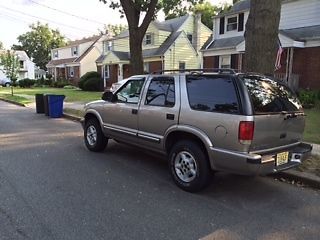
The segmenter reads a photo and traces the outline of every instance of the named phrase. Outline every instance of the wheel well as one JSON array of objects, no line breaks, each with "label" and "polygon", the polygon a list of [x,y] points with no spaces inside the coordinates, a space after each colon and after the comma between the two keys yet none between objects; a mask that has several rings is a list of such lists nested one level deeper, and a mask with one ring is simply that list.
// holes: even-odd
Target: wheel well
[{"label": "wheel well", "polygon": [[207,156],[208,158],[208,153],[204,143],[203,142],[199,137],[191,133],[180,131],[176,131],[169,134],[166,139],[165,146],[166,152],[169,153],[174,144],[180,140],[190,140],[195,142],[203,149]]},{"label": "wheel well", "polygon": [[97,117],[95,117],[97,116],[92,113],[87,113],[84,118],[85,118],[85,124],[88,120],[93,119],[95,119],[99,121]]}]

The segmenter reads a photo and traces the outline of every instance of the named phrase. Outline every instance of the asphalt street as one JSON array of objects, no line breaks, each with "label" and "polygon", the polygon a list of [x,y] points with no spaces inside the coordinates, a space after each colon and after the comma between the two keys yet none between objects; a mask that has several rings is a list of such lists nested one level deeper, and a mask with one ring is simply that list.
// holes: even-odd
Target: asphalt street
[{"label": "asphalt street", "polygon": [[81,127],[79,123],[64,119],[49,119],[43,115],[35,114],[34,110],[0,102],[0,240],[25,239],[39,240],[52,239],[92,240],[99,239],[199,239],[209,235],[208,239],[282,239],[320,239],[320,192],[277,181],[269,177],[252,178],[220,173],[215,176],[210,187],[201,193],[191,194],[178,189],[171,180],[165,159],[149,153],[111,141],[104,153],[91,153],[84,146]]}]

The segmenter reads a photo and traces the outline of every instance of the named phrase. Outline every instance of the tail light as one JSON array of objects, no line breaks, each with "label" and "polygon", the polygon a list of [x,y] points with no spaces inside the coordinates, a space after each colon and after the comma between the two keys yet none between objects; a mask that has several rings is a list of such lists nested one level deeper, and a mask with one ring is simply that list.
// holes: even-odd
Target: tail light
[{"label": "tail light", "polygon": [[252,139],[253,141],[254,129],[254,122],[252,121],[241,121],[239,125],[239,129],[238,138],[240,143],[243,144],[251,144]]}]

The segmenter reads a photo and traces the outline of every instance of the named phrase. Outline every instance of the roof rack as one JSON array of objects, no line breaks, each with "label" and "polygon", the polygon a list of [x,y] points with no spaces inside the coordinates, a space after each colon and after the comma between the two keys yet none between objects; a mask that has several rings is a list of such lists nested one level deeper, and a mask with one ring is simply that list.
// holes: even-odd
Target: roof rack
[{"label": "roof rack", "polygon": [[222,73],[235,74],[238,72],[234,69],[226,68],[204,68],[202,69],[181,69],[165,70],[161,70],[152,72],[152,74],[163,74],[167,72],[170,73],[175,73],[173,72],[182,73],[198,74],[203,73]]}]

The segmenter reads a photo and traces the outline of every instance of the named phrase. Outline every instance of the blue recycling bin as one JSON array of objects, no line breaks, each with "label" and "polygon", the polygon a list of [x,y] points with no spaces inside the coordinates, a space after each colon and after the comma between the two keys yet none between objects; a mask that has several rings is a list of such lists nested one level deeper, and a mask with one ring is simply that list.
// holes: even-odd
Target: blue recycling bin
[{"label": "blue recycling bin", "polygon": [[63,103],[65,96],[63,95],[48,95],[48,99],[49,115],[52,118],[61,118],[63,115]]}]

